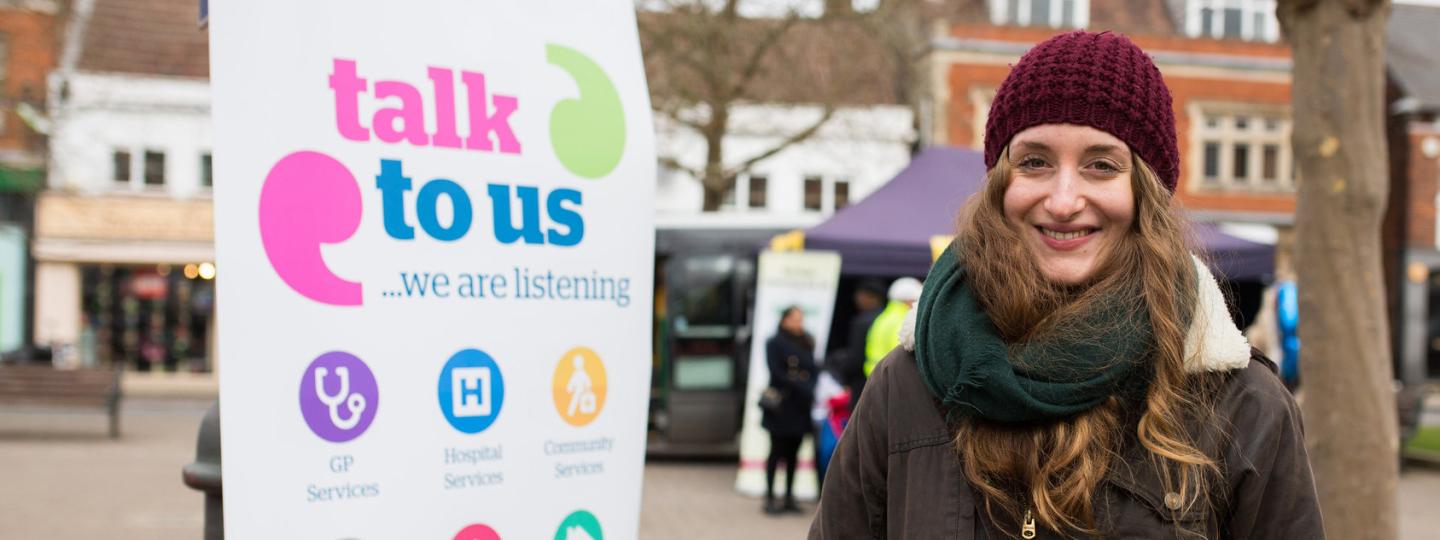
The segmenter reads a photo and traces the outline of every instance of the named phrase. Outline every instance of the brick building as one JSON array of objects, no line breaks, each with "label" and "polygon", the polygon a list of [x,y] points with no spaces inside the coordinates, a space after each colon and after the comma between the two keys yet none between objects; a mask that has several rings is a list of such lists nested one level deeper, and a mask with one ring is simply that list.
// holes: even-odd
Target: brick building
[{"label": "brick building", "polygon": [[48,115],[51,123],[45,190],[37,197],[32,255],[35,260],[35,343],[55,347],[57,362],[122,367],[132,371],[210,371],[213,367],[214,248],[211,194],[208,35],[197,26],[198,3],[193,0],[83,0],[66,15],[63,54],[49,81]]},{"label": "brick building", "polygon": [[1409,381],[1440,377],[1440,250],[1440,240],[1437,236],[1437,186],[1440,182],[1440,40],[1434,33],[1440,26],[1440,6],[1395,4],[1387,30],[1388,113],[1388,140],[1391,177],[1390,199],[1382,236],[1387,257],[1386,271],[1395,354],[1398,360],[1397,374]]},{"label": "brick building", "polygon": [[57,61],[59,46],[59,20],[65,4],[58,0],[0,0],[0,354],[13,352],[28,343],[29,314],[32,268],[28,254],[33,218],[34,192],[42,187],[45,143],[43,114],[46,95],[46,78]]}]

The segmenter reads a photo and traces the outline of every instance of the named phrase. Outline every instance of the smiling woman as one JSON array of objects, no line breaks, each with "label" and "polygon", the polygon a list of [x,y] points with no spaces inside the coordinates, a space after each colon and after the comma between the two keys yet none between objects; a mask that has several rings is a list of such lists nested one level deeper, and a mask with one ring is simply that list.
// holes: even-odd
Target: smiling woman
[{"label": "smiling woman", "polygon": [[954,242],[936,261],[897,348],[874,370],[831,463],[810,538],[1324,538],[1297,407],[1278,380],[1271,362],[1253,351],[1228,316],[1223,295],[1207,267],[1189,253],[1183,218],[1172,203],[1179,163],[1170,94],[1151,58],[1122,35],[1076,31],[1042,42],[1020,59],[995,94],[985,136],[987,185],[965,206]]},{"label": "smiling woman", "polygon": [[1131,153],[1125,143],[1112,135],[1090,127],[1065,124],[1034,126],[1016,135],[1004,158],[1013,173],[1004,195],[1003,213],[1011,225],[1024,231],[1022,237],[1046,278],[1059,283],[1078,284],[1093,275],[1104,250],[1118,241],[1128,232],[1134,216],[1134,197],[1131,185]]}]

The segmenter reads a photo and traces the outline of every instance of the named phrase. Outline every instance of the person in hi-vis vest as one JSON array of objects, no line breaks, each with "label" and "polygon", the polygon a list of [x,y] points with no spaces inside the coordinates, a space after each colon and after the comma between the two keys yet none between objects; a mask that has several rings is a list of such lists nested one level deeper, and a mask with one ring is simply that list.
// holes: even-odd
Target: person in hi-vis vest
[{"label": "person in hi-vis vest", "polygon": [[871,326],[866,339],[866,357],[863,369],[866,378],[870,375],[877,363],[899,345],[899,332],[909,311],[919,299],[922,291],[922,285],[919,280],[909,277],[904,277],[892,282],[888,292],[889,303]]}]

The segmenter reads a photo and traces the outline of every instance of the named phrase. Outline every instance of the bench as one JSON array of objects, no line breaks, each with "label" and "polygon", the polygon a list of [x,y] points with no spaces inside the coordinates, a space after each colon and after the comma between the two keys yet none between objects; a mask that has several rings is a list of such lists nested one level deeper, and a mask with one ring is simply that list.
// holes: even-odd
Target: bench
[{"label": "bench", "polygon": [[109,438],[116,438],[119,434],[120,370],[81,369],[71,370],[60,370],[44,364],[0,364],[0,406],[20,406],[94,408],[102,409],[109,415]]}]

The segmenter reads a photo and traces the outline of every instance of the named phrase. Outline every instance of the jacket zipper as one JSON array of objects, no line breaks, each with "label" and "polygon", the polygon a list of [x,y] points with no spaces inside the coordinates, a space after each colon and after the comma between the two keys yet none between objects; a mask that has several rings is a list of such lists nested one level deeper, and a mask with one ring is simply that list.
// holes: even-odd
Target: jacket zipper
[{"label": "jacket zipper", "polygon": [[1020,532],[1021,537],[1025,539],[1034,539],[1037,533],[1036,528],[1036,524],[1032,514],[1031,510],[1027,508],[1024,515]]}]

